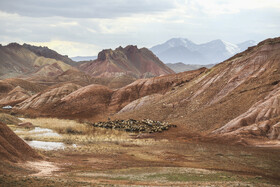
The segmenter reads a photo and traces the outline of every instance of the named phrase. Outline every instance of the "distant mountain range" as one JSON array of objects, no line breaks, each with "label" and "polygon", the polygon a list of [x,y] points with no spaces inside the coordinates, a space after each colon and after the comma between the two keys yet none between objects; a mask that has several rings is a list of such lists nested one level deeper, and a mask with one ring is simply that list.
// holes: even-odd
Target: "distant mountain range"
[{"label": "distant mountain range", "polygon": [[203,67],[209,68],[209,69],[215,65],[215,64],[202,65],[194,64],[185,64],[181,62],[177,62],[179,63],[167,63],[166,65],[175,72],[178,73],[186,71],[189,71],[199,69]]},{"label": "distant mountain range", "polygon": [[164,43],[155,46],[150,49],[153,53],[159,57],[164,63],[171,63],[182,62],[186,64],[215,64],[223,61],[231,57],[237,53],[241,52],[245,50],[249,47],[256,45],[256,42],[252,40],[246,41],[237,45],[221,40],[220,39],[201,44],[196,44],[188,39],[180,38],[172,38]]},{"label": "distant mountain range", "polygon": [[0,45],[0,79],[13,78],[18,77],[31,81],[48,85],[51,85],[64,82],[71,82],[83,86],[95,83],[105,85],[111,88],[117,88],[128,84],[139,78],[144,78],[170,74],[175,73],[156,57],[151,51],[146,48],[139,49],[135,46],[130,45],[124,48],[120,47],[115,50],[109,49],[101,51],[96,60],[75,62],[68,57],[46,47],[36,46],[25,44],[21,45],[16,43],[12,43],[5,46]]},{"label": "distant mountain range", "polygon": [[[102,121],[108,118],[115,119],[154,119],[160,121],[165,121],[178,126],[168,134],[163,134],[164,137],[186,138],[189,134],[198,134],[207,135],[211,142],[218,140],[213,138],[222,138],[221,141],[235,142],[244,145],[266,145],[270,144],[274,146],[280,139],[280,133],[279,129],[280,119],[280,37],[262,41],[257,45],[221,63],[210,69],[203,68],[176,74],[165,65],[149,50],[145,48],[139,49],[135,46],[120,47],[114,50],[110,49],[101,51],[96,60],[86,62],[74,67],[64,62],[70,60],[54,53],[46,48],[39,54],[40,48],[24,46],[14,43],[4,46],[0,46],[0,76],[7,77],[7,74],[23,76],[21,80],[15,78],[0,80],[0,108],[10,104],[13,108],[11,112],[32,117],[55,117],[82,120]],[[158,77],[139,79],[153,74]],[[122,79],[120,75],[130,76],[130,79]],[[265,144],[260,144],[261,140]]]},{"label": "distant mountain range", "polygon": [[88,61],[97,59],[97,56],[74,56],[76,57],[71,57],[72,60],[77,62],[84,61]]}]

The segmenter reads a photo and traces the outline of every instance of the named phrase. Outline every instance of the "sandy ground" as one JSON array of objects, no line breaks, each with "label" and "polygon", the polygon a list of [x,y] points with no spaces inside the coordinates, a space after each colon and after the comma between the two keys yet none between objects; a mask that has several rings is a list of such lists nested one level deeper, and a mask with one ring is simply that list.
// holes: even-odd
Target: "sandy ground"
[{"label": "sandy ground", "polygon": [[43,177],[46,176],[54,176],[53,172],[58,171],[59,171],[60,168],[55,164],[51,162],[45,161],[39,161],[31,162],[33,161],[29,161],[24,165],[28,168],[38,171],[39,172],[32,175],[33,176]]}]

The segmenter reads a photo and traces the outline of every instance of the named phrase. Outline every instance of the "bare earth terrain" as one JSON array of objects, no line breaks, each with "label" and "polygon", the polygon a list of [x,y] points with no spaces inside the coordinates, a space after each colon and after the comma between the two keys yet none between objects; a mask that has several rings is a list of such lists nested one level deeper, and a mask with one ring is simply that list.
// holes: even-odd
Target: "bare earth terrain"
[{"label": "bare earth terrain", "polygon": [[[43,159],[29,161],[23,164],[20,162],[17,164],[4,165],[8,170],[1,174],[0,181],[3,186],[81,186],[110,185],[125,186],[129,185],[144,186],[148,185],[151,186],[196,186],[200,185],[205,186],[272,186],[280,184],[279,166],[280,154],[279,148],[260,147],[237,145],[227,145],[219,143],[215,140],[209,138],[205,138],[192,134],[179,135],[183,127],[173,128],[162,133],[146,134],[138,134],[101,128],[87,127],[86,124],[81,124],[74,121],[43,118],[37,119],[21,119],[24,121],[29,121],[41,129],[49,127],[55,133],[59,132],[59,136],[43,134],[38,131],[40,135],[29,129],[24,129],[14,126],[10,126],[17,134],[28,142],[32,141],[59,142],[63,143],[66,147],[49,150],[37,148]],[[56,128],[59,124],[63,128],[70,128],[70,125],[64,126],[71,123],[72,132],[64,132]],[[173,137],[175,133],[178,134],[178,138]]]},{"label": "bare earth terrain", "polygon": [[12,77],[0,81],[0,186],[103,186],[107,185],[120,186],[280,186],[280,38],[266,39],[254,46],[209,69],[204,68],[176,74],[162,63],[149,49],[139,49],[135,46],[120,47],[115,50],[102,50],[96,60],[74,65],[72,61],[46,48],[14,44],[0,47],[1,67],[5,67],[0,73],[2,78]]}]

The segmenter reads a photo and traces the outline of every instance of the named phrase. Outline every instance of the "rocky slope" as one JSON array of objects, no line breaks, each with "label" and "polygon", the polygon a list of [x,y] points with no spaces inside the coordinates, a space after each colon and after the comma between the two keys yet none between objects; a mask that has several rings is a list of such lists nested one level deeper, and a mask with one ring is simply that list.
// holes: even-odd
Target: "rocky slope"
[{"label": "rocky slope", "polygon": [[200,68],[202,69],[186,72],[162,76],[148,79],[140,79],[132,83],[131,84],[119,89],[112,94],[110,105],[113,108],[117,111],[121,110],[122,108],[133,101],[148,95],[157,94],[164,94],[170,91],[175,87],[190,81],[201,74],[206,71],[206,68]]},{"label": "rocky slope", "polygon": [[0,46],[0,79],[16,77],[45,76],[43,77],[53,76],[65,71],[71,68],[71,66],[61,61],[54,58],[47,58],[43,56],[40,56],[30,50],[32,47],[26,47],[26,45],[20,45],[16,43],[12,43],[6,46]]},{"label": "rocky slope", "polygon": [[46,47],[39,47],[26,44],[21,45],[16,43],[12,43],[6,46],[0,46],[0,79],[13,78],[15,77],[22,78],[29,81],[47,85],[54,85],[58,83],[63,83],[70,82],[84,86],[92,84],[101,84],[114,89],[122,87],[127,85],[139,78],[151,77],[173,73],[173,71],[166,66],[151,52],[147,48],[139,49],[135,46],[128,46],[125,48],[120,47],[115,50],[104,50],[99,53],[99,58],[94,61],[74,62],[66,56],[61,55],[54,51]]},{"label": "rocky slope", "polygon": [[71,65],[75,65],[75,62],[72,60],[66,55],[62,55],[53,50],[49,49],[48,47],[34,46],[28,44],[24,44],[21,46],[31,51],[37,55],[37,56],[41,56],[47,58],[49,58],[64,62],[65,63]]},{"label": "rocky slope", "polygon": [[2,106],[8,105],[12,105],[12,106],[25,100],[31,96],[31,94],[27,91],[19,86],[18,86],[11,91],[4,97],[1,99],[0,100],[0,105],[4,105]]},{"label": "rocky slope", "polygon": [[[56,86],[43,91],[18,104],[15,108],[20,112],[31,115],[41,115],[58,117],[97,120],[105,120],[109,116],[113,119],[150,119],[158,121],[167,121],[171,123],[183,127],[189,134],[191,132],[214,136],[255,137],[259,137],[269,139],[279,139],[279,109],[280,59],[280,37],[263,41],[256,46],[252,47],[217,65],[210,69],[203,68],[198,70],[193,71],[167,75],[145,79],[140,79],[128,85],[118,89],[112,90],[107,87],[95,84],[83,87],[70,83]],[[99,58],[104,60],[105,64],[111,62],[116,56],[114,52],[108,52],[104,51]],[[109,74],[96,74],[96,76],[105,76],[114,74],[117,72],[106,72]],[[2,87],[11,91],[9,85],[3,84]]]},{"label": "rocky slope", "polygon": [[10,105],[13,106],[16,104],[21,102],[35,94],[46,89],[46,86],[41,85],[24,80],[20,79],[6,79],[4,80],[0,80],[0,106]]},{"label": "rocky slope", "polygon": [[224,135],[222,136],[232,135],[236,136],[241,135],[249,135],[253,137],[264,136],[268,137],[270,139],[276,139],[280,140],[280,87],[278,87],[262,100],[254,104],[249,110],[237,117],[228,122],[227,124],[217,130],[213,131],[213,134],[217,135]]},{"label": "rocky slope", "polygon": [[113,91],[106,87],[105,86],[93,84],[85,87],[83,87],[64,97],[58,102],[56,107],[53,112],[53,115],[59,115],[57,116],[67,117],[71,116],[71,118],[103,118],[108,112],[108,107]]},{"label": "rocky slope", "polygon": [[117,77],[121,75],[129,75],[133,77],[140,78],[150,77],[169,74],[174,72],[162,63],[152,52],[145,48],[139,49],[135,46],[128,46],[124,48],[120,47],[114,50],[109,49],[101,51],[98,55],[98,57],[96,60],[80,65],[80,69],[90,75],[96,77]]},{"label": "rocky slope", "polygon": [[279,93],[280,71],[280,37],[263,41],[256,46],[250,48],[244,52],[238,54],[224,62],[217,65],[205,72],[200,76],[188,82],[182,83],[183,87],[178,87],[165,94],[159,101],[149,104],[143,105],[136,110],[122,113],[115,116],[117,118],[123,118],[124,116],[128,118],[148,118],[156,120],[167,120],[171,123],[180,125],[184,124],[189,132],[200,132],[204,134],[210,133],[215,136],[228,135],[251,137],[279,138]]},{"label": "rocky slope", "polygon": [[30,112],[30,114],[34,113],[34,115],[35,115],[41,112],[49,114],[56,106],[55,104],[62,98],[67,95],[80,88],[81,88],[81,86],[71,83],[65,83],[65,84],[53,86],[47,89],[42,92],[38,93],[27,99],[15,106],[18,110],[25,111],[26,113]]},{"label": "rocky slope", "polygon": [[203,68],[198,70],[194,71],[162,76],[148,79],[141,79],[136,81],[131,84],[119,89],[112,90],[105,86],[93,84],[85,87],[81,87],[73,84],[64,84],[51,89],[51,88],[39,93],[24,101],[16,105],[15,109],[22,113],[33,115],[39,115],[60,117],[75,118],[82,119],[86,118],[94,120],[105,119],[108,115],[116,113],[125,106],[133,101],[145,96],[155,94],[164,94],[173,88],[193,79],[203,73],[207,69]]}]

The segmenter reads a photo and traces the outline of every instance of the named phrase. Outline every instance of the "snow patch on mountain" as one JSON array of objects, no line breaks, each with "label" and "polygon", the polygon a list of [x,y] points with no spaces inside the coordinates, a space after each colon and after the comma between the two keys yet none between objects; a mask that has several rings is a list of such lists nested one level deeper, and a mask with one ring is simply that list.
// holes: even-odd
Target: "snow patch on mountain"
[{"label": "snow patch on mountain", "polygon": [[167,63],[171,63],[182,62],[186,64],[212,64],[221,62],[231,57],[237,53],[241,52],[245,50],[251,46],[256,45],[256,42],[252,40],[249,40],[239,44],[233,44],[229,42],[218,39],[217,40],[213,40],[209,42],[201,44],[196,44],[190,40],[183,38],[173,38],[160,45],[157,45],[151,48],[151,51],[160,58],[163,62]]},{"label": "snow patch on mountain", "polygon": [[240,48],[236,45],[222,40],[222,42],[223,42],[225,46],[227,51],[232,55],[236,54],[236,53],[240,52]]}]

